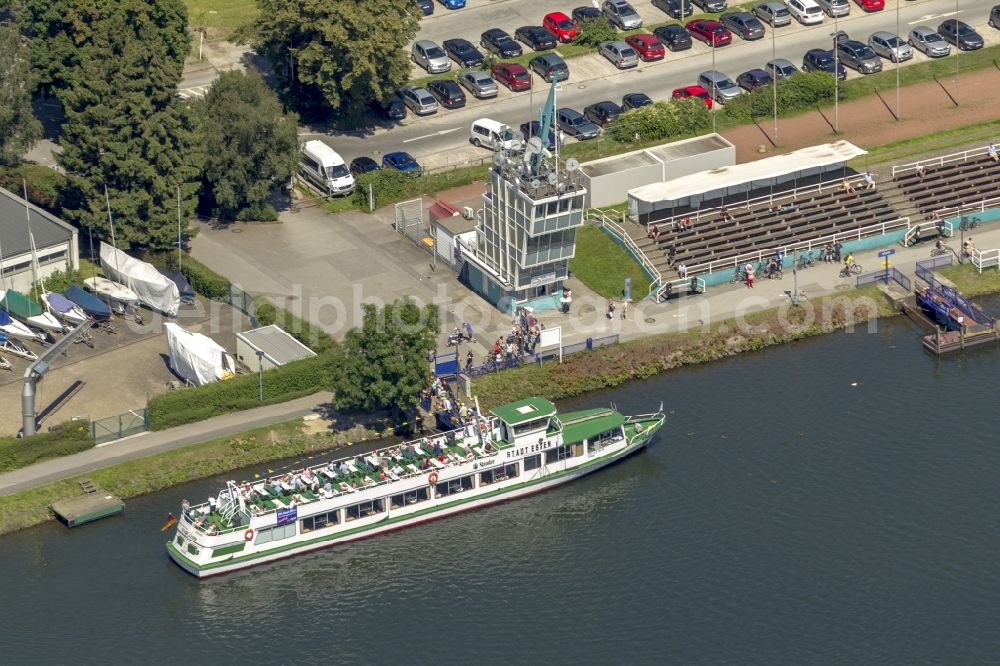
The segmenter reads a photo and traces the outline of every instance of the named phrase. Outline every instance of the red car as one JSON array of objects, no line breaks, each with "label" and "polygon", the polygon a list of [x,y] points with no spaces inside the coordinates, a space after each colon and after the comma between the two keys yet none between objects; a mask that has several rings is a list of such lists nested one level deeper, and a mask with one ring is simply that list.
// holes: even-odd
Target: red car
[{"label": "red car", "polygon": [[526,68],[519,64],[515,63],[498,63],[491,68],[491,73],[494,80],[505,85],[512,91],[521,91],[530,89],[532,86],[532,80],[530,74]]},{"label": "red car", "polygon": [[700,40],[711,46],[715,47],[730,44],[732,41],[732,33],[718,21],[712,20],[695,20],[687,23],[685,27],[692,37]]},{"label": "red car", "polygon": [[874,12],[883,10],[885,6],[884,0],[857,0],[858,5],[866,12]]},{"label": "red car", "polygon": [[713,101],[707,90],[701,86],[697,85],[689,86],[675,89],[672,93],[672,99],[686,99],[694,97],[702,99],[710,110],[713,105]]},{"label": "red car", "polygon": [[666,50],[664,46],[654,35],[641,33],[632,35],[626,37],[625,42],[635,50],[643,61],[651,61],[664,59]]},{"label": "red car", "polygon": [[552,33],[560,42],[567,43],[571,42],[577,34],[578,30],[578,24],[565,14],[561,12],[553,12],[546,15],[542,22],[542,27]]}]

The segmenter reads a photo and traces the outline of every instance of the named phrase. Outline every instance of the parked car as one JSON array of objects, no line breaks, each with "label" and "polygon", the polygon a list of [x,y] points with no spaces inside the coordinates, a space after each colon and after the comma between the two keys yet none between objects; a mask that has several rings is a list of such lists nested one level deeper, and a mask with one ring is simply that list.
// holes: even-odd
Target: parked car
[{"label": "parked car", "polygon": [[866,44],[856,40],[847,40],[837,44],[839,60],[846,66],[854,69],[862,74],[872,74],[882,71],[882,61],[874,51]]},{"label": "parked car", "polygon": [[466,97],[460,86],[454,81],[447,79],[437,79],[427,83],[427,89],[437,100],[440,105],[448,109],[460,108],[466,106]]},{"label": "parked car", "polygon": [[910,31],[908,40],[908,44],[912,47],[922,52],[929,57],[943,57],[949,55],[950,51],[950,45],[946,42],[942,36],[931,28],[926,26],[917,26]]},{"label": "parked car", "polygon": [[843,63],[836,62],[832,50],[816,49],[811,49],[803,56],[802,70],[806,72],[823,72],[834,73],[836,68],[836,75],[841,80],[846,79],[846,69]]},{"label": "parked car", "polygon": [[774,80],[784,80],[799,72],[798,68],[795,67],[793,63],[786,59],[782,58],[777,58],[766,63],[764,68]]},{"label": "parked car", "polygon": [[411,49],[411,59],[417,64],[425,69],[428,73],[433,74],[445,72],[451,70],[451,63],[443,49],[434,42],[430,40],[417,40],[413,45]]},{"label": "parked car", "polygon": [[574,9],[571,13],[572,17],[578,24],[588,20],[595,20],[604,19],[604,15],[601,10],[592,6],[582,6]]},{"label": "parked car", "polygon": [[720,103],[724,103],[738,97],[743,93],[742,89],[738,86],[725,74],[716,70],[708,70],[700,74],[698,78],[698,85],[707,90],[715,102]]},{"label": "parked car", "polygon": [[390,120],[401,120],[406,118],[407,114],[407,108],[402,99],[399,95],[391,95],[381,103],[373,102],[373,106],[379,111],[381,115]]},{"label": "parked car", "polygon": [[572,109],[564,107],[557,110],[556,117],[558,127],[567,135],[581,139],[587,139],[596,138],[600,132],[599,127],[578,112]]},{"label": "parked car", "polygon": [[619,69],[624,69],[637,66],[639,61],[638,54],[625,41],[607,41],[599,44],[599,53],[611,62]]},{"label": "parked car", "polygon": [[567,80],[569,76],[569,68],[563,59],[557,53],[546,53],[533,57],[528,64],[529,69],[537,74],[547,82]]},{"label": "parked car", "polygon": [[871,12],[880,11],[884,9],[885,4],[884,0],[856,0],[859,6],[866,12]]},{"label": "parked car", "polygon": [[536,51],[553,49],[558,44],[557,40],[553,34],[541,26],[521,26],[515,32],[515,38],[520,41],[529,46]]},{"label": "parked car", "polygon": [[416,0],[416,4],[424,16],[432,15],[434,11],[434,5],[433,0]]},{"label": "parked car", "polygon": [[718,21],[703,19],[688,22],[685,27],[692,37],[704,42],[710,46],[715,47],[731,44],[732,40],[732,35],[730,31]]},{"label": "parked car", "polygon": [[995,5],[991,10],[989,19],[988,24],[992,27],[1000,30],[1000,5]]},{"label": "parked car", "polygon": [[460,67],[477,67],[483,64],[485,57],[472,43],[465,39],[459,38],[446,40],[442,44],[444,49],[451,59],[455,61]]},{"label": "parked car", "polygon": [[479,99],[495,98],[498,94],[498,87],[496,83],[486,72],[479,70],[466,70],[459,73],[458,78],[459,84],[467,90],[475,97]]},{"label": "parked car", "polygon": [[913,50],[907,43],[894,34],[886,31],[877,31],[870,36],[868,40],[868,44],[876,54],[893,62],[902,62],[913,58]]},{"label": "parked car", "polygon": [[434,97],[424,87],[410,86],[399,89],[398,94],[406,106],[417,115],[421,116],[435,114],[438,110],[438,104]]},{"label": "parked car", "polygon": [[791,15],[803,25],[809,25],[818,24],[823,21],[823,11],[819,5],[813,0],[787,0],[786,4]]},{"label": "parked car", "polygon": [[713,106],[713,101],[708,91],[699,84],[690,86],[674,89],[671,95],[672,99],[680,99],[697,98],[703,100],[706,105],[710,110]]},{"label": "parked car", "polygon": [[487,51],[495,54],[502,58],[510,58],[522,56],[523,52],[521,45],[516,42],[510,35],[503,30],[498,28],[491,28],[481,34],[481,40],[480,45]]},{"label": "parked car", "polygon": [[624,31],[637,29],[643,26],[643,20],[627,0],[604,0],[601,8],[603,13],[612,24]]},{"label": "parked car", "polygon": [[622,108],[614,102],[610,101],[603,101],[587,106],[584,110],[584,116],[589,120],[602,127],[614,121],[622,112]]},{"label": "parked car", "polygon": [[623,111],[639,108],[652,104],[653,104],[653,100],[647,95],[643,93],[628,93],[622,97],[622,107]]},{"label": "parked car", "polygon": [[373,172],[379,170],[380,168],[379,164],[369,157],[358,157],[351,161],[349,168],[350,173],[356,177],[363,174]]},{"label": "parked car", "polygon": [[482,147],[494,150],[502,148],[509,152],[520,152],[524,147],[524,137],[504,123],[488,118],[480,118],[472,123],[470,130],[470,142],[478,148]]},{"label": "parked car", "polygon": [[938,33],[948,42],[954,45],[960,50],[975,50],[984,47],[984,40],[976,31],[967,24],[956,19],[948,19],[941,23],[938,28]]},{"label": "parked car", "polygon": [[744,72],[737,77],[736,81],[739,86],[748,92],[771,84],[773,80],[770,74],[763,69],[757,68]]},{"label": "parked car", "polygon": [[652,0],[652,5],[658,8],[669,16],[675,19],[681,19],[686,16],[693,15],[693,6],[690,0]]},{"label": "parked car", "polygon": [[[532,137],[539,136],[541,128],[539,121],[531,121],[520,124],[520,129],[521,133],[527,140]],[[556,132],[554,127],[549,126],[547,147],[551,150],[555,148],[556,142]]]},{"label": "parked car", "polygon": [[653,34],[670,50],[675,52],[690,49],[692,45],[691,35],[681,24],[669,24],[655,28]]},{"label": "parked car", "polygon": [[571,42],[575,37],[579,28],[578,24],[563,12],[552,12],[545,15],[542,22],[542,27],[552,33],[560,42],[567,43]]},{"label": "parked car", "polygon": [[723,14],[719,17],[719,21],[729,30],[733,33],[739,35],[742,39],[750,41],[763,38],[764,34],[764,28],[759,19],[749,12],[728,12]]},{"label": "parked car", "polygon": [[446,8],[453,10],[464,8],[466,5],[466,0],[439,0]]},{"label": "parked car", "polygon": [[851,8],[848,0],[816,0],[816,2],[829,17],[834,18],[838,18],[848,16]]},{"label": "parked car", "polygon": [[651,61],[662,60],[665,56],[666,50],[664,46],[654,35],[646,33],[640,33],[627,36],[625,42],[634,49],[643,61]]},{"label": "parked car", "polygon": [[790,25],[792,18],[788,8],[781,2],[766,2],[755,5],[752,10],[753,14],[757,16],[760,20],[767,23],[773,27],[778,27]]},{"label": "parked car", "polygon": [[726,0],[692,0],[693,4],[699,7],[704,13],[719,13],[724,12],[727,8],[727,4]]},{"label": "parked car", "polygon": [[839,43],[849,41],[850,37],[846,31],[838,30],[831,34],[833,42],[832,42],[834,47]]},{"label": "parked car", "polygon": [[394,169],[398,170],[413,176],[419,176],[421,169],[419,164],[409,153],[402,151],[398,151],[385,154],[382,159],[382,167]]},{"label": "parked car", "polygon": [[518,91],[529,90],[532,86],[532,80],[529,72],[522,65],[515,63],[498,63],[492,67],[491,72],[492,76],[497,82],[506,86],[512,91]]}]

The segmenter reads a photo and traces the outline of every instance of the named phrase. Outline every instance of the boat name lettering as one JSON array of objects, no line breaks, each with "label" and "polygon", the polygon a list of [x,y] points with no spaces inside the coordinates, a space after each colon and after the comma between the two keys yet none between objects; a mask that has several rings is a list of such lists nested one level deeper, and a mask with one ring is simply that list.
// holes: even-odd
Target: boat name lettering
[{"label": "boat name lettering", "polygon": [[516,458],[520,458],[528,454],[533,453],[547,449],[550,445],[550,443],[543,440],[542,442],[506,451],[506,459]]}]

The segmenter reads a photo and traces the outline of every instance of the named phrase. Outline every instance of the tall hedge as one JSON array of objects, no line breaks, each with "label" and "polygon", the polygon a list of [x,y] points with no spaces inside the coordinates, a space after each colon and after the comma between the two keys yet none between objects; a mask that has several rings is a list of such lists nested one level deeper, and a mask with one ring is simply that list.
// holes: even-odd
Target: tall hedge
[{"label": "tall hedge", "polygon": [[695,98],[690,99],[663,101],[627,111],[607,127],[606,132],[616,141],[624,144],[653,141],[683,135],[688,135],[707,129],[711,124],[711,113],[702,100]]},{"label": "tall hedge", "polygon": [[[799,72],[777,84],[777,109],[779,116],[814,108],[818,104],[833,98],[835,88],[832,74],[824,72]],[[773,115],[775,93],[773,86],[769,85],[757,89],[727,102],[724,107],[726,115],[742,122]]]},{"label": "tall hedge", "polygon": [[86,420],[65,422],[59,429],[22,438],[8,437],[0,438],[0,472],[5,472],[21,468],[42,460],[73,454],[92,448],[95,444],[91,434],[90,422]]}]

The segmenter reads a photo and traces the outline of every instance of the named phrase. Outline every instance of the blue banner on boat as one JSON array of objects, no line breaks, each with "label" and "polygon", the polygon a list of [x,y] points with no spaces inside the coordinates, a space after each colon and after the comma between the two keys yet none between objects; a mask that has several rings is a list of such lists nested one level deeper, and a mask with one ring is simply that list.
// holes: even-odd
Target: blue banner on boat
[{"label": "blue banner on boat", "polygon": [[293,522],[297,519],[297,507],[289,507],[291,508],[278,509],[277,514],[277,525],[282,525]]}]

